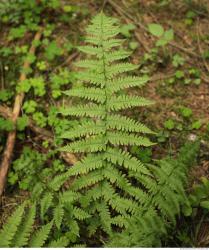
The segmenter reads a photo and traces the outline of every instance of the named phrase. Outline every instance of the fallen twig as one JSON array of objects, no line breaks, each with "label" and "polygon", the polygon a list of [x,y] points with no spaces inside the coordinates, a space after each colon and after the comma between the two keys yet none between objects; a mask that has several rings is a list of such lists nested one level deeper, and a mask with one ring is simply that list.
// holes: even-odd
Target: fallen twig
[{"label": "fallen twig", "polygon": [[201,34],[199,24],[199,19],[198,22],[196,29],[197,31],[197,38],[198,48],[201,55],[201,57],[203,61],[205,68],[207,71],[208,73],[209,71],[209,66],[206,61],[203,55],[203,50],[200,43],[200,36]]},{"label": "fallen twig", "polygon": [[[0,166],[0,196],[2,195],[4,188],[6,180],[6,177],[9,169],[10,163],[12,156],[15,142],[16,138],[16,129],[12,130],[14,131],[9,132],[7,139],[5,150],[4,149],[2,160]],[[16,124],[17,119],[19,116],[23,101],[24,97],[24,93],[18,93],[15,98],[14,106],[13,108],[11,120]],[[25,73],[30,66],[30,63],[27,59],[24,63],[23,68],[23,73],[21,73],[19,80],[19,84],[25,80],[27,76],[26,73]],[[34,41],[39,41],[41,37],[43,31],[39,30],[36,34],[34,38]],[[32,45],[29,51],[30,54],[34,55],[36,50],[36,46]]]}]

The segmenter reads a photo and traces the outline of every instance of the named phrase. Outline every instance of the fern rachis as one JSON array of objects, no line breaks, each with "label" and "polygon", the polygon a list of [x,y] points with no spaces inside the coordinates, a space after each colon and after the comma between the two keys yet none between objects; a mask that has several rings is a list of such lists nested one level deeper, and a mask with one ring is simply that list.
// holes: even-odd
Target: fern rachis
[{"label": "fern rachis", "polygon": [[[147,138],[138,134],[154,133],[144,125],[132,119],[117,113],[131,107],[144,106],[152,104],[152,102],[141,97],[122,94],[120,91],[130,87],[143,86],[148,80],[146,76],[140,77],[131,77],[124,74],[138,68],[139,66],[121,61],[128,57],[130,53],[121,48],[123,40],[115,37],[120,30],[116,19],[107,17],[102,13],[93,18],[91,25],[87,29],[88,35],[86,41],[88,45],[79,47],[79,50],[88,55],[87,59],[76,63],[76,66],[83,68],[83,71],[79,72],[77,77],[78,81],[83,83],[83,87],[75,87],[71,90],[65,91],[68,96],[83,98],[84,104],[75,105],[63,108],[59,111],[64,115],[80,117],[80,125],[69,131],[63,133],[62,137],[73,141],[59,150],[64,151],[68,151],[76,153],[87,153],[83,160],[75,164],[69,171],[67,176],[77,176],[70,188],[76,192],[82,192],[81,205],[90,213],[95,215],[100,222],[95,224],[90,221],[89,227],[92,234],[100,225],[107,233],[111,233],[111,225],[115,223],[115,219],[120,217],[121,225],[125,225],[125,219],[136,212],[137,208],[146,198],[147,194],[138,187],[132,186],[129,174],[130,171],[135,171],[142,175],[150,175],[149,170],[144,167],[143,164],[120,147],[134,145],[147,147],[154,144]],[[111,193],[107,191],[111,189]]]}]

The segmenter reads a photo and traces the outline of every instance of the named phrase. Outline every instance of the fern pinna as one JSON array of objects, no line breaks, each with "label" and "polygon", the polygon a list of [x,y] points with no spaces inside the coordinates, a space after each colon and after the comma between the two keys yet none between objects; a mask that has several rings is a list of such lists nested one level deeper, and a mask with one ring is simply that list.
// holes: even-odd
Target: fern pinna
[{"label": "fern pinna", "polygon": [[36,210],[36,203],[31,204],[27,202],[25,202],[17,208],[9,218],[5,224],[0,232],[0,247],[26,247],[37,248],[45,246],[46,247],[64,247],[68,245],[69,241],[66,236],[62,236],[57,240],[49,240],[49,236],[53,225],[53,220],[48,223],[35,230],[34,227],[36,216],[37,211]]},{"label": "fern pinna", "polygon": [[137,145],[147,147],[154,144],[147,138],[137,134],[151,134],[152,131],[139,122],[118,113],[128,108],[150,105],[152,102],[142,97],[125,94],[125,89],[132,87],[139,87],[144,85],[148,79],[147,77],[138,77],[128,76],[123,73],[136,70],[138,66],[128,62],[122,62],[121,60],[128,58],[131,53],[121,48],[123,40],[116,38],[120,31],[117,20],[106,16],[102,12],[92,20],[92,22],[87,29],[88,34],[85,41],[88,45],[79,47],[79,50],[87,55],[87,59],[77,62],[75,65],[84,69],[77,74],[78,85],[64,93],[71,97],[78,97],[84,99],[84,103],[79,105],[73,105],[69,107],[64,107],[59,111],[65,116],[74,116],[80,118],[80,125],[76,126],[71,130],[63,133],[62,138],[73,141],[59,150],[64,151],[85,154],[84,158],[73,166],[68,172],[67,176],[76,176],[70,187],[71,191],[80,192],[83,194],[80,200],[80,205],[89,213],[93,215],[93,218],[89,219],[89,227],[90,233],[94,233],[99,226],[107,233],[111,233],[112,229],[112,225],[124,226],[126,218],[131,216],[137,211],[139,203],[143,204],[147,195],[135,184],[133,187],[131,177],[136,173],[141,176],[150,174],[148,170],[144,167],[142,163],[126,151],[127,146]]},{"label": "fern pinna", "polygon": [[128,219],[129,226],[122,232],[113,234],[106,246],[111,247],[161,247],[163,242],[166,240],[168,232],[173,233],[176,222],[176,215],[179,215],[181,210],[181,206],[188,206],[189,202],[185,187],[186,187],[188,180],[188,170],[195,163],[199,149],[199,143],[198,141],[194,143],[187,143],[182,147],[178,156],[176,159],[167,158],[157,161],[157,166],[150,166],[153,176],[152,181],[149,181],[149,185],[145,185],[148,189],[150,194],[146,202],[141,209],[138,210],[137,214]]}]

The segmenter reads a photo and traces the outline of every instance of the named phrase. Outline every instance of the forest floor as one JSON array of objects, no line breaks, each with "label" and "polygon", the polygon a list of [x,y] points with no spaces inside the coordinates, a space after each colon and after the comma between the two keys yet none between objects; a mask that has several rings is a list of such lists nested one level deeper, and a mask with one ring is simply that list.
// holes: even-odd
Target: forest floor
[{"label": "forest floor", "polygon": [[[141,120],[158,134],[152,138],[158,144],[151,149],[144,149],[143,153],[135,152],[143,161],[148,162],[154,157],[158,159],[167,155],[175,156],[182,145],[189,140],[201,139],[201,150],[197,165],[191,172],[191,187],[194,182],[199,182],[202,176],[209,177],[209,4],[209,0],[191,1],[178,0],[174,1],[164,0],[106,0],[104,8],[104,12],[109,15],[117,17],[122,23],[122,34],[125,40],[125,46],[133,52],[131,59],[135,64],[139,64],[140,74],[147,74],[150,78],[149,82],[140,90],[131,90],[135,93],[138,93],[149,99],[154,100],[155,104],[145,109],[134,109],[131,113],[135,118]],[[46,83],[46,91],[44,97],[26,93],[25,101],[34,99],[38,106],[38,110],[49,120],[49,111],[51,106],[57,107],[68,101],[63,98],[53,97],[50,82],[53,75],[58,75],[67,68],[71,72],[74,68],[73,64],[80,56],[75,47],[82,43],[82,37],[85,33],[85,29],[91,18],[101,10],[102,1],[92,0],[62,0],[62,5],[73,6],[72,10],[65,8],[65,16],[61,20],[62,11],[48,10],[48,23],[42,22],[45,38],[50,41],[55,41],[47,51],[43,49],[37,51],[36,55],[39,65],[33,67],[33,76],[40,76],[44,78]],[[18,60],[18,53],[12,53],[8,56],[3,55],[2,48],[17,48],[26,45],[30,48],[35,32],[29,32],[20,39],[8,39],[11,34],[11,26],[6,24],[1,28],[0,43],[0,91],[7,89],[11,96],[5,99],[0,96],[0,106],[12,108],[14,100],[15,84],[19,76],[19,70],[23,61]],[[42,117],[38,115],[34,117],[29,111],[27,115],[34,120],[34,128],[30,126],[23,131],[19,131],[15,145],[11,169],[13,169],[15,160],[20,158],[23,151],[23,147],[27,146],[38,152],[45,153],[53,146],[51,140],[55,133],[53,126]],[[17,183],[13,184],[11,175],[2,199],[1,211],[4,215],[0,221],[4,221],[8,213],[13,210],[13,207],[27,196],[27,191],[21,190],[16,195]],[[161,46],[156,45],[161,38],[151,34],[148,28],[151,23],[161,24],[165,31],[172,29],[174,35],[173,39],[167,41]],[[0,154],[3,153],[8,131],[0,132]],[[21,108],[21,115],[26,109]],[[68,161],[65,156],[64,162]],[[70,18],[66,19],[67,14]],[[69,76],[60,76],[64,78]]]}]

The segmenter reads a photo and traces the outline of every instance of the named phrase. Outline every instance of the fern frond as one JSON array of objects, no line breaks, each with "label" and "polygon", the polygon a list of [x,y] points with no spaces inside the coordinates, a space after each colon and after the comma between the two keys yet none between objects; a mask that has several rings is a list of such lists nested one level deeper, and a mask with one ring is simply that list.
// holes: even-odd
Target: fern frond
[{"label": "fern frond", "polygon": [[76,207],[74,207],[73,210],[73,214],[75,218],[80,220],[84,220],[90,217],[90,216],[87,212],[80,208]]},{"label": "fern frond", "polygon": [[49,184],[49,188],[50,188],[55,191],[58,191],[60,188],[68,178],[68,175],[65,173],[58,175],[53,178],[50,182]]},{"label": "fern frond", "polygon": [[[104,40],[108,40],[110,38],[115,37],[118,33],[119,35],[120,31],[117,25],[114,25],[118,22],[113,22],[114,19],[112,18],[107,17],[103,14],[102,13],[98,15],[93,19],[92,20],[92,24],[89,25],[86,30],[88,34],[90,34],[94,36],[95,37],[100,37],[100,42],[101,40],[101,36]],[[101,29],[101,22],[102,20],[102,25],[103,29]]]},{"label": "fern frond", "polygon": [[104,163],[101,155],[89,155],[86,157],[81,161],[75,164],[73,167],[68,170],[67,175],[70,176],[74,176],[84,174],[86,174],[91,171],[97,169],[102,168]]},{"label": "fern frond", "polygon": [[110,183],[114,183],[120,187],[120,188],[126,190],[124,189],[128,188],[131,184],[123,174],[118,170],[109,164],[108,165],[105,169],[102,170],[102,175],[103,173],[104,177],[110,181]]},{"label": "fern frond", "polygon": [[115,196],[114,199],[110,199],[108,202],[111,206],[114,209],[118,212],[126,217],[127,216],[127,212],[132,213],[130,214],[135,214],[137,212],[138,208],[138,203],[130,199],[124,198],[117,196]]},{"label": "fern frond", "polygon": [[127,219],[129,218],[130,220],[130,216],[127,215],[127,216],[125,219],[124,216],[118,215],[119,216],[114,216],[116,217],[112,218],[112,224],[117,226],[121,228],[126,228],[128,227],[128,223]]},{"label": "fern frond", "polygon": [[33,247],[39,248],[37,247],[42,247],[46,241],[48,237],[53,224],[53,222],[51,222],[41,227],[35,234],[32,238],[29,244],[30,247],[35,248]]},{"label": "fern frond", "polygon": [[[188,168],[194,160],[198,151],[199,143],[192,144],[186,144],[181,150],[178,158],[174,160],[166,158],[157,162],[157,166],[150,165],[149,168],[153,174],[152,179],[148,176],[142,176],[138,175],[139,180],[147,189],[149,195],[142,208],[137,211],[138,212],[127,220],[128,225],[122,233],[113,234],[110,242],[106,245],[109,247],[157,247],[161,246],[161,239],[166,233],[168,227],[175,225],[176,220],[176,216],[179,212],[181,206],[187,202],[187,198],[185,194],[185,179],[178,178],[182,173],[185,175]],[[177,184],[181,187],[176,188]],[[177,182],[176,186],[174,185],[175,181]]]},{"label": "fern frond", "polygon": [[136,65],[135,65],[131,63],[118,63],[110,66],[106,66],[106,75],[108,79],[114,78],[112,77],[115,76],[116,76],[122,73],[128,72],[134,70],[135,70],[140,66]]},{"label": "fern frond", "polygon": [[[147,76],[139,77],[126,76],[125,73],[135,71],[139,66],[128,62],[121,61],[129,56],[130,52],[121,48],[123,40],[115,37],[120,31],[117,20],[107,17],[102,13],[94,17],[87,30],[86,45],[79,47],[79,50],[87,54],[87,58],[75,64],[83,70],[76,74],[76,78],[82,87],[76,87],[64,93],[70,96],[82,98],[85,104],[61,109],[60,113],[67,116],[68,115],[79,117],[81,124],[65,132],[61,137],[72,141],[68,144],[58,150],[62,151],[86,154],[83,160],[77,163],[70,169],[66,175],[75,177],[71,185],[71,190],[82,194],[79,201],[81,206],[88,214],[93,215],[89,221],[88,227],[91,233],[94,233],[98,228],[102,228],[107,234],[111,234],[112,228],[112,217],[118,217],[118,225],[126,225],[126,219],[131,214],[133,215],[141,205],[145,203],[147,195],[141,188],[141,183],[138,183],[136,188],[132,186],[132,182],[134,171],[140,176],[143,175],[151,176],[150,170],[134,157],[127,153],[124,146],[135,145],[148,147],[154,145],[149,139],[140,135],[141,133],[146,134],[152,134],[153,132],[141,123],[120,114],[116,114],[116,111],[124,110],[128,108],[144,106],[154,103],[142,97],[125,95],[120,93],[120,90],[132,87],[139,87],[144,85],[148,80]],[[81,118],[88,117],[88,122]],[[114,216],[110,213],[114,209]]]},{"label": "fern frond", "polygon": [[80,200],[79,200],[81,205],[83,208],[87,208],[90,204],[91,202],[101,198],[104,195],[101,193],[102,187],[102,183],[101,185],[100,183],[96,185],[95,188],[87,190],[85,194],[81,196]]},{"label": "fern frond", "polygon": [[73,220],[71,219],[68,224],[69,224],[70,229],[70,233],[69,231],[68,234],[69,239],[71,239],[71,241],[75,241],[75,240],[79,235],[79,226],[76,220]]},{"label": "fern frond", "polygon": [[94,46],[89,46],[85,45],[87,46],[81,46],[77,47],[78,49],[79,50],[84,53],[92,55],[97,55],[97,57],[101,58],[103,53],[102,49],[98,47]]},{"label": "fern frond", "polygon": [[99,68],[102,67],[103,63],[102,60],[92,59],[93,60],[87,59],[89,60],[85,59],[87,60],[82,60],[75,63],[73,64],[76,66],[84,68],[93,69],[97,69],[99,66]]},{"label": "fern frond", "polygon": [[64,209],[62,205],[63,204],[59,204],[54,208],[53,215],[54,221],[57,228],[60,229],[61,224],[64,216]]},{"label": "fern frond", "polygon": [[24,212],[24,211],[26,204],[21,204],[23,205],[19,206],[8,220],[6,224],[4,224],[3,228],[0,232],[0,247],[10,247],[10,246],[12,242],[13,238],[17,232],[18,230],[18,228],[21,223]]},{"label": "fern frond", "polygon": [[36,204],[33,204],[29,209],[29,210],[25,217],[23,222],[21,224],[13,240],[13,241],[12,245],[16,247],[22,247],[26,246],[30,237],[30,235],[33,229],[33,225],[35,220],[36,210]]},{"label": "fern frond", "polygon": [[135,134],[130,134],[122,132],[115,131],[113,132],[109,132],[108,130],[107,135],[107,139],[111,144],[116,145],[133,145],[149,147],[150,146],[155,145],[155,143],[152,143],[148,138],[134,135]]},{"label": "fern frond", "polygon": [[115,114],[109,114],[111,115],[107,115],[107,128],[116,129],[120,131],[129,132],[137,132],[142,133],[153,134],[155,133],[143,124],[139,122],[127,117]]},{"label": "fern frond", "polygon": [[92,137],[78,141],[72,143],[68,145],[61,148],[60,147],[60,151],[80,153],[78,152],[97,152],[102,151],[105,149],[106,145],[106,139],[103,138],[105,137],[99,136],[98,136],[94,138]]},{"label": "fern frond", "polygon": [[71,186],[72,190],[76,191],[81,189],[89,187],[97,183],[102,180],[103,180],[103,175],[102,177],[101,172],[100,170],[96,170],[92,172],[91,172],[86,176],[82,176],[76,179]]},{"label": "fern frond", "polygon": [[131,55],[131,52],[129,51],[127,51],[123,49],[118,49],[120,50],[109,52],[104,54],[104,58],[107,62],[108,63],[115,62],[113,61],[121,60],[127,58]]},{"label": "fern frond", "polygon": [[84,72],[79,72],[79,74],[76,74],[76,78],[80,81],[89,83],[95,85],[95,86],[103,88],[105,86],[106,82],[105,76],[103,74],[99,74],[95,72],[87,71],[82,71]]},{"label": "fern frond", "polygon": [[105,102],[106,97],[104,91],[98,88],[89,87],[87,88],[83,87],[81,88],[75,88],[71,90],[65,91],[64,92],[65,95],[71,96],[83,98],[90,101],[94,101],[101,104]]},{"label": "fern frond", "polygon": [[73,107],[60,109],[60,113],[64,115],[65,116],[72,115],[70,116],[87,117],[94,117],[103,118],[105,114],[105,111],[103,106],[95,104],[91,104],[87,105],[78,105]]},{"label": "fern frond", "polygon": [[114,164],[117,164],[135,172],[137,172],[150,175],[150,173],[148,169],[136,158],[132,156],[127,152],[123,151],[119,149],[111,148],[107,148],[109,149],[105,152],[104,157],[106,160]]},{"label": "fern frond", "polygon": [[65,191],[59,194],[59,199],[61,204],[65,204],[67,203],[71,204],[72,202],[77,200],[78,198],[79,200],[79,194],[71,190],[66,190],[68,191]]},{"label": "fern frond", "polygon": [[145,75],[146,76],[138,77],[131,77],[133,76],[122,77],[118,79],[115,80],[115,79],[111,81],[107,81],[107,85],[108,91],[112,94],[124,89],[134,87],[139,87],[143,86],[148,82],[149,78],[149,77]]},{"label": "fern frond", "polygon": [[110,212],[108,207],[107,205],[104,201],[102,202],[97,203],[97,210],[100,216],[101,224],[102,229],[109,234],[111,234],[111,224],[112,220]]},{"label": "fern frond", "polygon": [[46,192],[40,202],[41,211],[40,215],[43,220],[45,214],[49,208],[52,204],[53,196],[53,194],[49,192]]},{"label": "fern frond", "polygon": [[109,111],[117,111],[126,109],[136,107],[142,106],[141,107],[153,104],[153,102],[144,98],[140,97],[124,95],[121,95],[117,97],[111,97],[107,105],[108,112]]},{"label": "fern frond", "polygon": [[36,209],[36,205],[35,203],[31,205],[31,207],[26,207],[26,203],[28,206],[28,202],[24,202],[23,204],[19,205],[17,209],[14,212],[9,218],[7,222],[4,226],[2,230],[0,232],[0,246],[3,247],[36,247],[40,247],[44,246],[45,241],[47,240],[51,229],[53,224],[53,221],[46,225],[42,226],[40,230],[33,235],[34,229],[33,230],[33,225],[35,222]]},{"label": "fern frond", "polygon": [[92,121],[85,121],[80,125],[78,125],[74,127],[68,131],[64,132],[60,137],[61,138],[69,139],[73,139],[89,135],[93,135],[104,134],[105,132],[105,128],[106,128],[103,122],[99,121],[96,122]]},{"label": "fern frond", "polygon": [[48,246],[50,248],[62,248],[67,247],[69,243],[69,239],[65,236],[64,236],[62,237],[61,237],[57,240],[51,241]]},{"label": "fern frond", "polygon": [[112,148],[108,148],[104,155],[104,158],[108,161],[114,164],[120,164],[118,165],[123,166],[126,168],[135,172],[139,172],[139,173],[151,175],[148,169],[136,158],[132,156],[127,152],[123,151],[119,149]]}]

